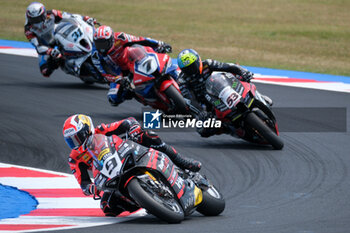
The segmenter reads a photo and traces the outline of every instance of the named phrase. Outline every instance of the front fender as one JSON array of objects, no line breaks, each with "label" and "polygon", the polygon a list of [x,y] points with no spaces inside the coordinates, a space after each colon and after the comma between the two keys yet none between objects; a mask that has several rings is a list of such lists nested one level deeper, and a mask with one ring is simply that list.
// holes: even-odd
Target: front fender
[{"label": "front fender", "polygon": [[167,89],[172,85],[180,92],[180,89],[177,83],[174,79],[170,78],[171,79],[168,79],[162,82],[159,88],[160,93],[161,92],[163,92]]}]

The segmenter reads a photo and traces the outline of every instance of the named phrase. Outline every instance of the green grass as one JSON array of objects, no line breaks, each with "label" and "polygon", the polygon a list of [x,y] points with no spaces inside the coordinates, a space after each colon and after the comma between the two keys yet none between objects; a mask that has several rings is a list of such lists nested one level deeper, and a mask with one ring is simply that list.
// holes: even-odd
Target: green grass
[{"label": "green grass", "polygon": [[[146,36],[165,41],[172,44],[174,50],[173,57],[184,48],[194,48],[201,54],[202,58],[212,58],[224,61],[233,61],[244,65],[324,73],[350,76],[350,0],[201,0],[101,0],[69,0],[52,1],[42,1],[50,9],[58,9],[90,16],[97,18],[101,23],[109,25],[116,31],[122,31],[135,35]],[[23,33],[24,16],[26,7],[32,1],[8,0],[0,0],[0,39],[26,40]]]}]

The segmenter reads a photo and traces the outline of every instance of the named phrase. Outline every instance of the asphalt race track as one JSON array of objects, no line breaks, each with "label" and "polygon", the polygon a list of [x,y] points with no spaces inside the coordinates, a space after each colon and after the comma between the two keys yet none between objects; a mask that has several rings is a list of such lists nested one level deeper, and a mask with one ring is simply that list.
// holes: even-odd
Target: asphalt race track
[{"label": "asphalt race track", "polygon": [[[282,151],[275,151],[268,147],[257,146],[226,136],[217,136],[207,139],[201,138],[194,132],[159,132],[160,136],[167,142],[175,147],[182,153],[202,161],[204,166],[203,173],[215,182],[226,198],[226,209],[222,215],[217,217],[203,217],[199,213],[189,217],[180,224],[168,225],[152,216],[148,216],[122,223],[98,227],[68,230],[61,232],[114,232],[143,233],[166,232],[226,232],[257,232],[280,233],[284,232],[307,233],[338,233],[350,232],[350,153],[350,133],[346,132],[281,132],[286,145]],[[82,113],[92,116],[96,124],[104,122],[110,122],[130,116],[141,117],[141,105],[134,101],[125,102],[117,108],[109,106],[106,96],[108,87],[97,85],[87,86],[77,79],[58,70],[49,80],[40,75],[36,59],[9,55],[0,55],[0,162],[29,166],[64,172],[69,172],[67,161],[69,150],[62,137],[62,126],[65,119],[71,114]],[[257,84],[259,91],[268,94],[275,102],[275,107],[350,107],[350,94],[270,85]],[[309,122],[301,120],[292,121],[295,126],[300,128]]]}]

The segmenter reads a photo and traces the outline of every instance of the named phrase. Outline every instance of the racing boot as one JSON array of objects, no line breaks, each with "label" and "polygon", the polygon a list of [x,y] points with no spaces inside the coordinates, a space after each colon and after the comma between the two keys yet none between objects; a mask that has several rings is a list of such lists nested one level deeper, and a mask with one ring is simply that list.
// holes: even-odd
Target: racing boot
[{"label": "racing boot", "polygon": [[100,203],[100,207],[104,213],[106,215],[104,216],[114,217],[118,216],[121,213],[125,211],[124,209],[119,206],[114,204],[115,203],[110,203],[111,195],[112,197],[113,193],[109,191],[105,191],[103,195]]},{"label": "racing boot", "polygon": [[159,148],[154,148],[168,155],[170,159],[174,162],[174,164],[182,169],[186,169],[193,172],[198,172],[201,168],[201,162],[198,161],[193,159],[184,157],[179,154],[174,148],[164,143],[163,145],[158,147]]},{"label": "racing boot", "polygon": [[141,208],[137,206],[128,199],[122,195],[118,192],[115,192],[105,191],[103,195],[101,200],[100,207],[106,216],[113,217],[115,217],[122,213],[122,212],[127,211],[131,213],[140,209]]},{"label": "racing boot", "polygon": [[154,132],[149,130],[145,130],[141,129],[141,127],[137,126],[140,128],[133,129],[130,130],[128,134],[131,135],[135,134],[134,131],[138,131],[142,130],[142,132],[137,133],[138,137],[137,138],[137,142],[147,147],[151,147],[152,148],[160,151],[166,154],[174,163],[176,165],[182,169],[186,169],[190,171],[196,172],[200,170],[202,164],[198,161],[193,159],[183,157],[172,147],[168,145],[160,139],[160,137]]}]

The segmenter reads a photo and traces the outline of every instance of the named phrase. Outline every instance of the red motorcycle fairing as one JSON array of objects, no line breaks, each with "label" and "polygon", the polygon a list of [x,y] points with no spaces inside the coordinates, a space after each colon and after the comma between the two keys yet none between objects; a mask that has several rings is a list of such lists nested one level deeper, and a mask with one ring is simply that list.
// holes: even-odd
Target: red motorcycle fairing
[{"label": "red motorcycle fairing", "polygon": [[243,87],[244,87],[244,92],[243,90],[242,97],[245,98],[246,98],[246,96],[249,92],[253,92],[252,93],[254,97],[255,95],[256,88],[254,84],[241,81],[240,82]]},{"label": "red motorcycle fairing", "polygon": [[[254,100],[255,99],[256,93],[256,86],[252,83],[245,82],[240,80],[235,80],[240,83],[234,87],[231,88],[233,88],[238,92],[242,92],[242,94],[241,95],[244,101],[247,105],[247,107],[252,107],[250,106],[253,102],[253,98]],[[234,116],[230,116],[230,114],[235,110],[227,109],[223,111],[219,111],[216,107],[215,110],[216,117],[219,119],[223,122],[230,123],[237,116],[236,120],[241,114],[239,113],[235,114]],[[236,129],[236,135],[244,139],[246,133],[245,132],[244,128],[240,127]],[[277,135],[279,135],[279,132],[277,122],[273,122],[272,128],[273,128]],[[268,144],[268,142],[264,141],[256,141],[257,143],[264,144]],[[255,104],[259,104],[258,101],[254,101]],[[252,100],[251,97],[249,93],[253,96]]]},{"label": "red motorcycle fairing", "polygon": [[137,74],[139,73],[134,73],[133,80],[134,85],[136,86],[141,83],[145,83],[151,81],[155,79],[156,78],[152,76],[148,76]]},{"label": "red motorcycle fairing", "polygon": [[159,64],[159,72],[162,73],[168,62],[170,58],[167,54],[165,54],[157,53]]},{"label": "red motorcycle fairing", "polygon": [[256,92],[256,86],[254,84],[250,83],[249,82],[250,87],[250,91],[255,98]]},{"label": "red motorcycle fairing", "polygon": [[163,81],[160,86],[159,91],[162,92],[163,92],[172,85],[181,93],[180,89],[177,82],[173,79],[171,77],[171,79]]},{"label": "red motorcycle fairing", "polygon": [[[166,68],[168,63],[171,58],[166,54],[156,53],[152,48],[148,47],[131,47],[127,53],[128,54],[129,62],[128,67],[131,73],[133,73],[133,83],[135,87],[135,93],[138,99],[142,104],[151,106],[152,108],[159,109],[163,111],[168,111],[171,103],[167,96],[163,93],[172,85],[181,93],[180,89],[176,81],[171,77],[167,77],[157,86],[155,85],[151,88],[149,88],[151,83],[156,81],[157,77],[145,71],[149,69],[153,65],[157,65],[157,73],[162,74]],[[153,57],[153,62],[145,62],[148,61],[143,59],[148,56]],[[149,91],[153,92],[153,95],[148,95]],[[159,98],[155,98],[156,95]],[[142,62],[138,64],[137,62]]]},{"label": "red motorcycle fairing", "polygon": [[224,120],[227,115],[233,111],[230,109],[225,110],[227,111],[222,112],[215,108],[215,113],[218,119],[223,120]]}]

